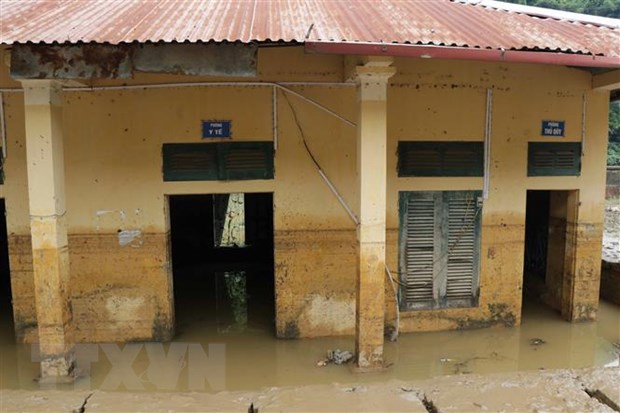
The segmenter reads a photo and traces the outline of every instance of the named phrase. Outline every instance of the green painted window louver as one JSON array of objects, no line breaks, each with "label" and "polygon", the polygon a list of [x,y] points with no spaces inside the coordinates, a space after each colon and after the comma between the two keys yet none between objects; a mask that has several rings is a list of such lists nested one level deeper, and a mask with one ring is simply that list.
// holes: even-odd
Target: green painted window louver
[{"label": "green painted window louver", "polygon": [[178,143],[164,144],[162,149],[163,159],[163,173],[164,181],[197,181],[220,180],[228,181],[237,180],[274,179],[274,149],[273,142],[268,142],[229,142],[207,143]]},{"label": "green painted window louver", "polygon": [[530,142],[528,145],[528,176],[579,176],[581,171],[581,152],[582,148],[580,142]]},{"label": "green painted window louver", "polygon": [[483,142],[470,142],[460,141],[456,142],[418,141],[400,141],[398,145],[398,177],[434,177],[483,176],[484,170],[484,147]]}]

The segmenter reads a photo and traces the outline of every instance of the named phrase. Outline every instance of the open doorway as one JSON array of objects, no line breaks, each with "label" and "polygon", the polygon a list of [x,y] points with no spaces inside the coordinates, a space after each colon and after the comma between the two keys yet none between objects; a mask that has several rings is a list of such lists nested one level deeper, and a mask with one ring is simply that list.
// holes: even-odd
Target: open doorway
[{"label": "open doorway", "polygon": [[14,342],[13,316],[12,301],[11,284],[8,247],[8,236],[6,220],[6,212],[4,199],[0,199],[0,332],[1,338],[0,342]]},{"label": "open doorway", "polygon": [[541,302],[554,309],[562,312],[568,299],[566,286],[568,282],[567,278],[572,276],[571,264],[574,260],[571,231],[575,230],[573,224],[576,220],[576,213],[578,193],[573,191],[528,190],[527,194],[525,236],[525,250],[523,284],[524,305],[532,301]]},{"label": "open doorway", "polygon": [[169,197],[173,276],[177,336],[184,336],[195,331],[215,333],[239,332],[249,330],[273,331],[275,314],[273,219],[273,197],[271,193],[236,193],[211,195],[182,195]]}]

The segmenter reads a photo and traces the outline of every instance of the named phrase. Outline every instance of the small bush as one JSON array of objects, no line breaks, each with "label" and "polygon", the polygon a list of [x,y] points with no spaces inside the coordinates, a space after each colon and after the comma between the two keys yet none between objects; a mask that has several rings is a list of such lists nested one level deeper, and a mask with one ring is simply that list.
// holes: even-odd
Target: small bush
[{"label": "small bush", "polygon": [[620,142],[609,142],[608,149],[607,165],[612,166],[620,166]]}]

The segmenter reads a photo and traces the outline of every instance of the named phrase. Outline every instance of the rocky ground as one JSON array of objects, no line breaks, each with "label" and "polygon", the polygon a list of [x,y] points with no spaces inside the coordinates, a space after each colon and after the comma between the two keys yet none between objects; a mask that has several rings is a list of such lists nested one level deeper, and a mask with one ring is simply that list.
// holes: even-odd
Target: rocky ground
[{"label": "rocky ground", "polygon": [[620,199],[612,199],[607,202],[605,214],[605,227],[603,243],[603,260],[609,262],[620,263]]},{"label": "rocky ground", "polygon": [[317,412],[363,411],[404,412],[603,412],[620,412],[620,367],[594,369],[538,371],[507,373],[487,375],[458,375],[413,382],[396,381],[359,385],[324,384],[320,385],[272,388],[248,392],[194,393],[144,393],[85,391],[64,392],[60,391],[34,391],[10,390],[0,391],[0,412],[28,411],[33,412],[53,411],[58,412],[124,412],[137,411],[148,412],[249,411],[250,406],[261,413],[310,411]]},{"label": "rocky ground", "polygon": [[603,241],[601,281],[601,296],[613,303],[620,304],[620,198],[607,199],[605,214],[605,221]]}]

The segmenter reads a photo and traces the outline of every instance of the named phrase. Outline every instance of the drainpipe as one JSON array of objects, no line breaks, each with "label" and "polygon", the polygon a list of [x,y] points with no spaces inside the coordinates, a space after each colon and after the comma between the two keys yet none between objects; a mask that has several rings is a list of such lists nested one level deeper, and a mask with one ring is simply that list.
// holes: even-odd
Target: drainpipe
[{"label": "drainpipe", "polygon": [[586,134],[586,130],[587,108],[587,99],[586,92],[584,92],[582,96],[582,119],[581,142],[581,154],[582,158],[585,154]]},{"label": "drainpipe", "polygon": [[492,120],[493,98],[493,90],[488,88],[486,95],[485,129],[484,142],[484,170],[483,193],[483,200],[487,200],[489,196],[490,186],[491,145],[492,131]]},{"label": "drainpipe", "polygon": [[620,57],[554,52],[485,49],[462,47],[433,46],[405,44],[392,44],[365,42],[343,42],[305,41],[305,48],[307,52],[348,55],[377,55],[401,57],[408,57],[496,62],[527,63],[532,63],[569,66],[616,68],[620,67]]},{"label": "drainpipe", "polygon": [[4,115],[4,105],[3,94],[4,93],[0,92],[0,139],[2,147],[2,151],[1,155],[0,164],[1,165],[3,160],[6,159],[7,154],[7,150],[6,145],[7,147],[6,131]]}]

